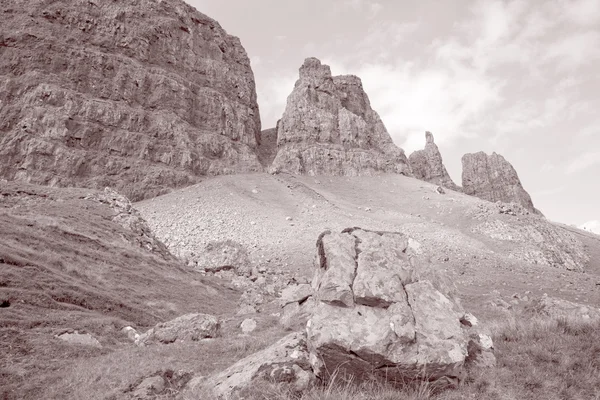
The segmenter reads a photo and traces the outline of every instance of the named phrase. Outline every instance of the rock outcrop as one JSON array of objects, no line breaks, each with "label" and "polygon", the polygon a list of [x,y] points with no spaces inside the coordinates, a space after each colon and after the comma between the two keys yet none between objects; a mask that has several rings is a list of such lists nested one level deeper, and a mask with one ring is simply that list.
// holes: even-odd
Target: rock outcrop
[{"label": "rock outcrop", "polygon": [[403,150],[395,146],[379,116],[372,108],[359,78],[355,76],[332,76],[329,66],[323,65],[317,58],[307,58],[300,69],[300,77],[288,99],[286,108],[277,128],[277,154],[270,169],[274,172],[286,172],[294,174],[321,175],[345,175],[349,176],[370,175],[381,172],[410,174],[410,168]]},{"label": "rock outcrop", "polygon": [[530,196],[524,189],[516,172],[512,165],[500,155],[496,153],[488,155],[483,152],[465,154],[462,158],[462,185],[464,193],[475,196],[479,198],[493,202],[517,203],[521,205],[530,211],[541,214],[534,206]]},{"label": "rock outcrop", "polygon": [[[475,318],[467,317],[457,301],[439,284],[434,285],[419,267],[406,236],[399,233],[382,233],[353,228],[339,234],[323,233],[317,243],[319,269],[314,282],[317,304],[307,324],[307,342],[312,367],[316,375],[326,381],[335,370],[339,377],[346,376],[358,381],[375,378],[395,383],[416,379],[454,383],[461,379],[468,356],[473,363],[480,362],[482,353],[493,359],[491,339],[472,330]],[[468,351],[469,345],[475,350],[471,355]]]},{"label": "rock outcrop", "polygon": [[135,201],[163,193],[170,188],[195,183],[199,176],[262,170],[255,153],[261,129],[254,79],[249,60],[239,40],[227,34],[218,23],[180,0],[68,1],[17,0],[2,5],[0,11],[0,178],[56,186],[112,187]]},{"label": "rock outcrop", "polygon": [[419,150],[412,153],[409,158],[409,163],[412,171],[415,178],[423,180],[456,191],[460,190],[459,186],[455,184],[449,175],[443,163],[441,154],[434,140],[432,133],[426,131],[426,144],[424,150]]}]

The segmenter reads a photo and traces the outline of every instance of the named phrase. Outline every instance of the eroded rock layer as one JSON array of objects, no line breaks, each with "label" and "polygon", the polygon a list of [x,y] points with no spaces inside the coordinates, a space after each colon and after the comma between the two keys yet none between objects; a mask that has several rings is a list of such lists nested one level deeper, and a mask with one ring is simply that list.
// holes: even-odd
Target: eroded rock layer
[{"label": "eroded rock layer", "polygon": [[453,182],[444,165],[441,154],[436,144],[432,133],[426,131],[426,144],[424,150],[419,150],[412,153],[409,158],[410,165],[415,178],[436,184],[452,190],[460,190],[460,188]]},{"label": "eroded rock layer", "polygon": [[68,1],[16,0],[0,5],[0,178],[48,185],[98,187],[111,186],[135,200],[159,194],[171,188],[196,182],[197,176],[261,170],[255,152],[260,126],[254,79],[249,60],[239,40],[229,35],[214,21],[180,0]]},{"label": "eroded rock layer", "polygon": [[462,185],[464,193],[471,195],[493,202],[516,203],[535,213],[540,213],[534,206],[530,196],[525,190],[522,185],[516,171],[510,163],[504,159],[504,157],[496,153],[488,155],[483,152],[465,154],[462,158]]},{"label": "eroded rock layer", "polygon": [[407,160],[403,150],[395,146],[379,116],[373,109],[358,77],[350,75],[333,77],[329,67],[315,58],[307,58],[300,69],[300,77],[288,99],[286,109],[278,124],[277,135],[278,150],[272,166],[272,170],[297,174],[320,175],[345,175],[349,176],[370,175],[379,172],[401,173],[410,174]]}]

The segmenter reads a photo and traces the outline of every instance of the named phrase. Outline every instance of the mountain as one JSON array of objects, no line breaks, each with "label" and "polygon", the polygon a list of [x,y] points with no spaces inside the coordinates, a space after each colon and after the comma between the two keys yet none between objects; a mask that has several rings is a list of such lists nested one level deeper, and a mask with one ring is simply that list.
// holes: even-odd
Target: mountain
[{"label": "mountain", "polygon": [[424,150],[419,150],[412,153],[409,157],[409,162],[414,176],[419,179],[439,185],[451,190],[460,191],[460,187],[453,182],[444,165],[440,151],[435,143],[433,134],[430,132],[426,132],[426,144]]},{"label": "mountain", "polygon": [[368,97],[363,88],[360,78],[352,75],[332,76],[330,67],[322,64],[317,58],[307,58],[299,70],[299,77],[292,92],[289,96],[284,114],[277,124],[277,153],[271,167],[272,171],[311,175],[345,175],[350,176],[371,175],[383,172],[410,174],[410,168],[403,150],[394,144],[378,114],[372,109]]},{"label": "mountain", "polygon": [[534,206],[530,196],[523,187],[516,171],[512,165],[502,156],[494,152],[490,156],[482,152],[466,154],[462,157],[462,186],[465,193],[471,195],[493,202],[515,203],[520,205],[532,212],[541,214]]}]

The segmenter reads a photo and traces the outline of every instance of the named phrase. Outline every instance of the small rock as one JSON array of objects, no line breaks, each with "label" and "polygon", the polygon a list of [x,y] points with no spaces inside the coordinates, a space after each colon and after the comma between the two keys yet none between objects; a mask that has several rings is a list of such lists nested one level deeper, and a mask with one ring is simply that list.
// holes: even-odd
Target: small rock
[{"label": "small rock", "polygon": [[461,324],[462,324],[469,327],[473,327],[478,325],[478,321],[476,317],[473,315],[469,313],[465,313],[461,319],[460,320]]},{"label": "small rock", "polygon": [[287,221],[292,221],[292,217],[289,216],[287,217],[286,218]]},{"label": "small rock", "polygon": [[257,323],[254,319],[248,318],[243,321],[240,326],[242,330],[243,333],[246,334],[253,332],[256,328],[257,327]]},{"label": "small rock", "polygon": [[165,385],[164,378],[160,376],[154,376],[145,379],[138,385],[133,394],[133,397],[136,398],[145,399],[162,392],[165,390]]},{"label": "small rock", "polygon": [[125,327],[120,331],[127,335],[129,339],[135,342],[139,337],[140,336],[138,332],[133,328],[130,326],[126,326],[128,327]]}]

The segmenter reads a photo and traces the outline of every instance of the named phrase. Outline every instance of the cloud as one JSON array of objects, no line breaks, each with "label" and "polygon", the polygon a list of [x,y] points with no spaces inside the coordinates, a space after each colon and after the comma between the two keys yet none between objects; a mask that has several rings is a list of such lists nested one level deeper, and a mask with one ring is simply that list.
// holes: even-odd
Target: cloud
[{"label": "cloud", "polygon": [[263,123],[263,129],[267,129],[275,126],[276,121],[281,118],[283,112],[289,95],[292,91],[298,76],[290,74],[286,75],[274,75],[268,78],[264,81],[259,81],[257,76],[257,93],[261,114],[261,119]]},{"label": "cloud", "polygon": [[382,4],[376,1],[368,0],[343,0],[342,4],[344,8],[349,8],[357,12],[366,12],[368,18],[374,18],[380,13],[383,8]]},{"label": "cloud", "polygon": [[553,196],[557,194],[562,192],[567,189],[567,185],[562,185],[560,186],[543,190],[540,190],[533,193],[534,197],[542,197]]},{"label": "cloud", "polygon": [[[339,0],[346,9],[369,14],[370,8],[379,13],[377,23],[371,23],[364,34],[338,35],[334,39],[311,43],[305,47],[306,55],[315,55],[331,66],[333,74],[354,74],[360,77],[374,109],[379,113],[395,142],[408,152],[422,148],[424,131],[433,131],[439,144],[451,145],[461,138],[471,139],[485,136],[489,143],[509,143],[508,136],[518,140],[538,129],[549,129],[561,123],[571,123],[575,130],[581,115],[590,113],[595,107],[580,95],[589,85],[590,74],[582,74],[580,69],[600,59],[600,25],[596,24],[598,0],[553,0],[541,3],[499,0],[475,0],[453,24],[433,28],[423,13],[411,18],[386,18],[395,8],[385,2],[386,13],[381,13],[381,2],[365,0]],[[258,90],[264,119],[275,119],[274,107],[281,111],[297,77],[294,70],[292,76],[272,77]]]},{"label": "cloud", "polygon": [[592,220],[585,223],[579,226],[578,228],[581,229],[600,235],[600,221],[596,220]]},{"label": "cloud", "polygon": [[578,157],[568,164],[566,168],[566,174],[572,174],[585,170],[593,166],[600,164],[600,151],[596,152],[588,152]]}]

